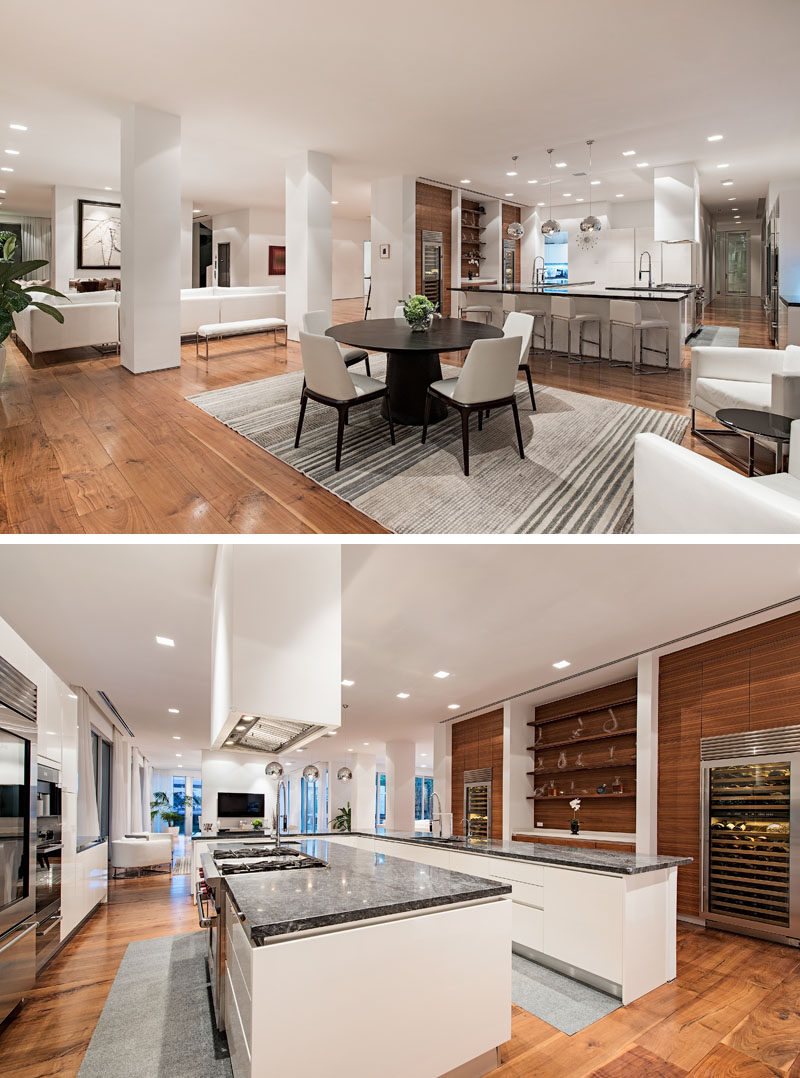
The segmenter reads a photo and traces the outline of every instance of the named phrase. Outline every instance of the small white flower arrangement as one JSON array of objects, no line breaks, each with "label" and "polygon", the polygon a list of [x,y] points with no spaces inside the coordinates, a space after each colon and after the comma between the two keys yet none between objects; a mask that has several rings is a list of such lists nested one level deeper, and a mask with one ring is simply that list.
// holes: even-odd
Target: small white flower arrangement
[{"label": "small white flower arrangement", "polygon": [[578,817],[577,815],[579,811],[581,806],[581,802],[580,798],[576,798],[569,802],[571,808],[573,809],[573,820],[577,821]]}]

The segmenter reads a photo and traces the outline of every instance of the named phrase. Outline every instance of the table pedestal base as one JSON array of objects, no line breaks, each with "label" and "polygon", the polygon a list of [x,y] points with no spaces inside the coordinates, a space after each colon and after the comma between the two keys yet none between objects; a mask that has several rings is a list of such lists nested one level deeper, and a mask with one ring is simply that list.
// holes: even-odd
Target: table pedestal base
[{"label": "table pedestal base", "polygon": [[[423,425],[427,387],[443,377],[438,353],[423,353],[412,355],[388,352],[387,356],[386,383],[388,387],[393,420],[402,424],[419,426]],[[429,425],[440,422],[447,415],[447,408],[443,403],[434,399],[431,403]],[[387,405],[385,400],[381,407],[381,415],[387,419]]]}]

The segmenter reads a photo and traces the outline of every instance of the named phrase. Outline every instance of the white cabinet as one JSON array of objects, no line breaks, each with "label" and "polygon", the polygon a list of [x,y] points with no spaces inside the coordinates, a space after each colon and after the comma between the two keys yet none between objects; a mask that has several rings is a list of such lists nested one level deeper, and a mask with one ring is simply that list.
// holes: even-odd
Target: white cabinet
[{"label": "white cabinet", "polygon": [[547,955],[618,984],[622,983],[624,884],[622,876],[612,876],[563,868],[544,867],[544,894],[543,951]]},{"label": "white cabinet", "polygon": [[44,762],[60,769],[62,757],[62,726],[61,703],[59,692],[60,681],[51,670],[46,669],[43,690],[39,694],[37,714],[37,731],[38,737],[37,754]]},{"label": "white cabinet", "polygon": [[61,718],[61,775],[62,789],[77,793],[78,777],[78,734],[77,699],[66,684],[58,681],[58,695]]},{"label": "white cabinet", "polygon": [[[62,907],[61,940],[65,939],[96,906],[107,899],[108,843],[102,842],[79,853],[62,857]],[[75,796],[67,791],[62,800],[74,802]],[[74,839],[69,850],[75,851]],[[65,842],[63,854],[69,853]]]}]

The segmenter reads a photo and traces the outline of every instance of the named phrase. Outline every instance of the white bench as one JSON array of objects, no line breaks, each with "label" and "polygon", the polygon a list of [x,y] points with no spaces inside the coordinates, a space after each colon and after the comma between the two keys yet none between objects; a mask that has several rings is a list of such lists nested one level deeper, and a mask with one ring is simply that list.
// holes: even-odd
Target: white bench
[{"label": "white bench", "polygon": [[200,325],[196,331],[196,353],[199,357],[199,341],[201,337],[206,340],[205,359],[209,360],[208,343],[210,338],[219,338],[230,335],[242,335],[246,334],[273,331],[275,343],[277,346],[277,330],[284,329],[284,346],[288,345],[287,321],[276,317],[265,317],[256,319],[219,323],[212,323]]}]

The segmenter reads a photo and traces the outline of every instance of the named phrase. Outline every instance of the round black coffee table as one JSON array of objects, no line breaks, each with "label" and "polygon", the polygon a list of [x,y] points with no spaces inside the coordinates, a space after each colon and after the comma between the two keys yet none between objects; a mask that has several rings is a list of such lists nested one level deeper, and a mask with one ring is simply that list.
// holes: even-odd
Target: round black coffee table
[{"label": "round black coffee table", "polygon": [[782,472],[784,467],[784,447],[789,441],[792,420],[785,416],[753,409],[727,408],[716,412],[716,420],[730,429],[747,437],[749,442],[748,475],[752,477],[755,473],[754,458],[754,443],[756,437],[775,441],[775,473]]},{"label": "round black coffee table", "polygon": [[[427,387],[442,377],[439,353],[466,350],[476,340],[503,337],[502,329],[480,323],[452,318],[434,318],[431,329],[418,333],[412,332],[405,322],[391,318],[359,321],[333,326],[325,333],[344,345],[387,353],[386,383],[388,387],[393,419],[404,424],[422,426]],[[439,422],[446,416],[447,408],[441,401],[432,400],[429,423]],[[386,403],[381,411],[386,418]]]}]

